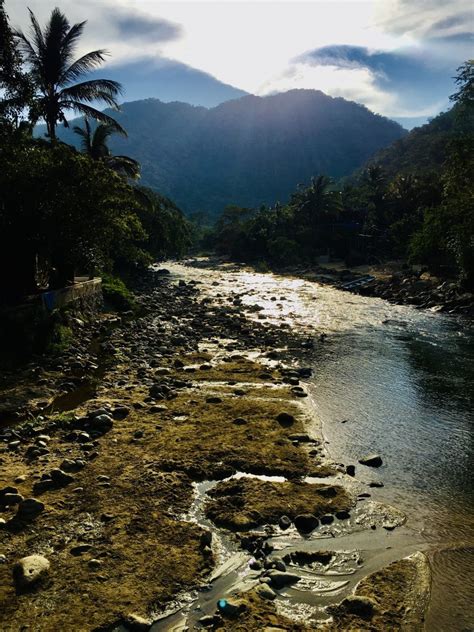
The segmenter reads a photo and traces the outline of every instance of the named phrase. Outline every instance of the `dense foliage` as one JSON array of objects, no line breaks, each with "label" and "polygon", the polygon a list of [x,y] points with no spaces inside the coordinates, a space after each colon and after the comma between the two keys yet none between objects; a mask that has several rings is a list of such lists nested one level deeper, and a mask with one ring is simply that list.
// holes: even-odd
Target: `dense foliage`
[{"label": "dense foliage", "polygon": [[[397,123],[374,114],[361,105],[338,98],[333,98],[315,90],[294,90],[265,97],[248,96],[208,109],[175,102],[166,104],[154,99],[124,104],[116,118],[128,131],[128,140],[117,137],[110,141],[113,152],[130,154],[142,164],[142,182],[170,197],[187,213],[206,211],[216,216],[228,204],[252,207],[286,200],[300,182],[308,181],[316,173],[324,173],[337,178],[351,173],[366,162],[374,152],[400,138],[406,133]],[[61,137],[65,142],[78,143],[70,130],[62,130]]]},{"label": "dense foliage", "polygon": [[[21,298],[40,289],[61,287],[74,281],[75,273],[92,274],[96,272],[130,270],[149,264],[153,259],[181,255],[189,242],[189,226],[179,209],[168,200],[144,191],[131,183],[127,176],[138,176],[138,163],[125,156],[112,156],[106,141],[113,131],[123,132],[122,128],[106,115],[98,114],[99,124],[94,131],[87,120],[83,136],[85,153],[56,140],[56,126],[64,117],[64,110],[71,107],[95,116],[94,110],[87,105],[82,108],[80,100],[89,101],[95,96],[108,96],[110,104],[117,87],[108,81],[70,83],[101,61],[103,51],[94,51],[73,62],[72,53],[85,23],[71,26],[58,10],[53,11],[47,27],[42,30],[31,13],[34,37],[33,44],[22,34],[11,31],[2,1],[0,2],[0,265],[3,271],[0,284],[1,302]],[[48,140],[31,138],[31,130],[38,117],[45,119],[48,127]],[[54,83],[54,90],[50,90],[49,81]],[[73,104],[71,90],[76,96]]]},{"label": "dense foliage", "polygon": [[[453,109],[420,130],[414,130],[409,136],[381,154],[381,165],[374,161],[349,182],[336,184],[323,175],[313,179],[308,187],[298,189],[286,204],[255,210],[233,206],[227,208],[217,222],[212,242],[218,250],[240,260],[263,261],[274,266],[302,263],[314,263],[329,255],[342,258],[350,265],[392,258],[404,258],[427,265],[438,274],[456,275],[465,287],[474,288],[474,200],[472,186],[474,173],[473,62],[467,62],[458,71],[459,91],[452,97],[455,102]],[[418,153],[424,159],[417,162]],[[443,132],[440,144],[440,127]]]}]

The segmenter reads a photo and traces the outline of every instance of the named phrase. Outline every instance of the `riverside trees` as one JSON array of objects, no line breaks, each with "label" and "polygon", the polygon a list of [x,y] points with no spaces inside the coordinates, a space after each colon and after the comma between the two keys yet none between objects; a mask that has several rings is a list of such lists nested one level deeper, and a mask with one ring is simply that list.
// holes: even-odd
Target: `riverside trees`
[{"label": "riverside trees", "polygon": [[[75,269],[89,272],[147,265],[159,251],[162,257],[182,249],[182,233],[187,231],[187,222],[177,207],[168,212],[171,203],[152,204],[127,178],[138,175],[138,163],[128,157],[113,157],[107,152],[106,139],[112,131],[125,132],[115,120],[91,106],[91,101],[100,100],[115,107],[120,85],[106,80],[77,80],[102,62],[105,52],[98,49],[75,60],[74,50],[86,22],[71,26],[64,15],[55,8],[46,27],[42,29],[31,12],[32,41],[22,33],[12,31],[4,10],[4,1],[0,1],[0,302],[6,302],[34,292],[39,288],[58,287],[73,281]],[[83,154],[56,139],[56,128],[59,123],[67,124],[66,113],[69,108],[78,111],[100,122],[95,132],[90,134],[90,151]],[[33,138],[32,129],[41,118],[47,123],[47,139]],[[100,149],[104,156],[94,155]],[[176,233],[179,246],[173,241]]]}]

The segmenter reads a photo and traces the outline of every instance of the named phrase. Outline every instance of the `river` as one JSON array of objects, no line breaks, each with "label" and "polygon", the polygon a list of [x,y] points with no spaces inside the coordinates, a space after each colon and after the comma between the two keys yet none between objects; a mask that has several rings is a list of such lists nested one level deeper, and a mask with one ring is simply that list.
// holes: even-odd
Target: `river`
[{"label": "river", "polygon": [[[247,305],[257,305],[262,309],[253,316],[278,326],[286,322],[315,342],[313,348],[301,351],[304,365],[313,367],[313,376],[307,384],[315,413],[321,422],[328,455],[337,462],[356,464],[356,478],[362,481],[378,479],[384,486],[373,493],[374,499],[395,505],[407,515],[407,527],[428,553],[433,575],[431,604],[426,623],[426,631],[463,631],[474,630],[474,609],[472,603],[472,579],[474,568],[474,450],[473,446],[474,352],[474,326],[465,319],[394,305],[382,300],[354,295],[305,280],[239,270],[226,271],[172,264],[168,266],[175,277],[199,281],[201,290],[217,302],[231,294]],[[375,472],[358,465],[358,458],[372,452],[382,454],[384,465]]]}]

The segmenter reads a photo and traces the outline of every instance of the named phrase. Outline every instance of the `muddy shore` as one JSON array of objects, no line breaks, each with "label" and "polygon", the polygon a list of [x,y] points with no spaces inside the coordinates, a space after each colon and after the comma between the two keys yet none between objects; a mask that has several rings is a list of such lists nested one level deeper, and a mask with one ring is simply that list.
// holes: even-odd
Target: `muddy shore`
[{"label": "muddy shore", "polygon": [[[347,594],[342,586],[334,589],[333,603],[299,617],[286,593],[293,586],[309,585],[309,592],[345,565],[332,566],[338,552],[320,553],[313,536],[334,539],[354,532],[393,532],[404,522],[391,508],[370,506],[370,490],[361,493],[343,464],[332,463],[326,457],[322,437],[307,431],[312,412],[306,401],[305,380],[309,374],[301,359],[307,340],[291,329],[248,320],[245,306],[231,295],[222,297],[224,305],[215,304],[199,291],[199,284],[170,279],[164,274],[151,277],[136,294],[144,313],[140,318],[108,316],[91,331],[79,337],[76,348],[59,361],[33,365],[2,383],[6,427],[0,430],[0,627],[7,631],[151,629],[269,630],[378,630],[421,629],[429,588],[429,572],[423,554],[413,555],[370,573]],[[212,590],[214,572],[229,559],[229,550],[241,556],[241,576],[246,579],[222,594],[225,602],[187,618],[194,595]],[[182,628],[162,616],[182,608]],[[281,553],[272,539],[290,537],[289,553]],[[213,481],[195,512],[200,485]],[[300,550],[312,544],[313,549],[305,556]]]}]

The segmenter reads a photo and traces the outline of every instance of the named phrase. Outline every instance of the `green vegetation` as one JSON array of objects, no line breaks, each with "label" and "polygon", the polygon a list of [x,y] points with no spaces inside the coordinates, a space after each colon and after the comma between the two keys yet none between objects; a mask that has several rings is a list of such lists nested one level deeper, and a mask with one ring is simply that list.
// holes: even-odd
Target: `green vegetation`
[{"label": "green vegetation", "polygon": [[[62,287],[73,282],[75,274],[120,273],[145,267],[155,259],[182,255],[190,242],[189,226],[179,209],[170,201],[134,185],[129,179],[139,176],[139,164],[126,156],[112,156],[107,144],[109,137],[115,132],[125,135],[125,131],[114,119],[92,107],[91,102],[101,101],[114,106],[121,87],[115,82],[95,79],[75,82],[103,61],[105,51],[93,51],[75,60],[74,53],[84,29],[85,21],[71,26],[65,16],[57,9],[53,11],[46,27],[42,29],[31,11],[32,37],[30,41],[23,33],[11,31],[4,9],[4,1],[0,1],[0,265],[4,271],[0,285],[1,301],[7,303],[19,300],[40,290]],[[85,152],[81,153],[57,139],[58,124],[68,125],[65,112],[72,109],[99,122],[93,125],[86,117],[85,128],[74,130],[81,135]],[[31,129],[42,118],[47,124],[47,139],[32,138]],[[117,283],[108,290],[124,305],[130,305],[130,298]]]},{"label": "green vegetation", "polygon": [[[171,198],[187,213],[207,212],[215,219],[229,203],[251,208],[286,200],[299,182],[307,182],[316,173],[326,173],[335,178],[346,176],[362,166],[375,152],[407,134],[399,124],[371,112],[363,106],[340,98],[333,98],[316,90],[292,90],[285,93],[259,97],[249,95],[208,109],[177,102],[165,103],[152,99],[125,103],[120,113],[110,112],[129,133],[129,140],[117,136],[110,140],[113,153],[131,155],[142,164],[142,183]],[[65,142],[79,144],[71,130],[63,129],[58,133]]]},{"label": "green vegetation", "polygon": [[135,306],[134,296],[121,278],[107,274],[102,275],[102,288],[105,302],[111,307],[118,310],[123,311],[133,310]]},{"label": "green vegetation", "polygon": [[[474,173],[474,120],[473,108],[474,62],[470,61],[457,70],[458,91],[452,98],[455,103],[453,109],[423,128],[416,130],[371,161],[367,168],[350,180],[336,184],[324,175],[313,178],[309,186],[297,190],[286,205],[277,204],[269,208],[263,206],[258,210],[229,205],[218,220],[210,242],[219,252],[228,254],[235,259],[279,267],[297,264],[313,264],[328,256],[344,259],[349,266],[395,258],[423,264],[440,275],[455,276],[466,289],[474,288],[474,198],[472,190],[472,177]],[[424,156],[419,162],[416,156]]]}]

